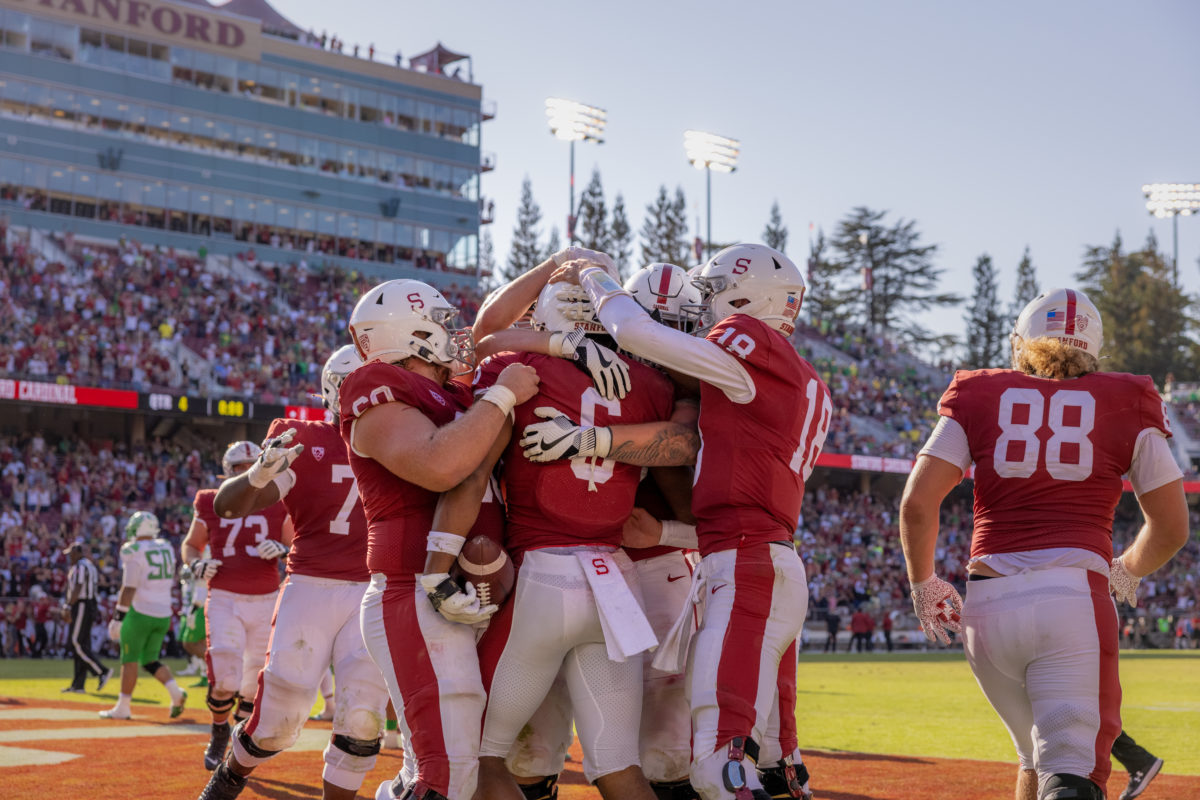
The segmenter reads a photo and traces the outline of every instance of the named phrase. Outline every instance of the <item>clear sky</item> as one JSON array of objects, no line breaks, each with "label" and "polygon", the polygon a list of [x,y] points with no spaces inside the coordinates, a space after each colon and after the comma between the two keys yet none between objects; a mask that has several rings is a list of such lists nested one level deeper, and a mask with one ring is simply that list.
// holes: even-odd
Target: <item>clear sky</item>
[{"label": "clear sky", "polygon": [[[1042,287],[1071,283],[1086,244],[1108,244],[1119,229],[1127,245],[1138,248],[1153,229],[1164,252],[1171,252],[1171,223],[1148,215],[1140,189],[1147,182],[1200,182],[1200,3],[1189,0],[1009,0],[1005,2],[730,2],[482,0],[273,0],[276,8],[299,25],[378,49],[381,61],[422,52],[438,42],[473,57],[475,80],[498,106],[497,118],[483,126],[483,150],[496,153],[498,168],[483,176],[482,192],[497,203],[492,230],[498,258],[507,257],[521,181],[528,175],[548,226],[564,228],[568,202],[568,145],[551,137],[544,113],[544,98],[558,95],[606,108],[610,118],[604,145],[576,144],[576,182],[581,192],[594,166],[601,170],[609,203],[621,191],[635,231],[660,184],[685,189],[694,234],[704,215],[704,174],[686,162],[681,135],[690,127],[741,139],[743,156],[736,174],[713,174],[713,239],[759,241],[772,201],[777,199],[790,232],[788,252],[803,263],[810,223],[829,231],[854,206],[863,205],[916,221],[925,241],[941,245],[936,260],[948,289],[969,296],[972,266],[980,253],[990,253],[1001,275],[1001,298],[1008,303],[1022,250],[1029,245]],[[1179,219],[1180,272],[1187,290],[1200,294],[1200,216]],[[961,309],[927,321],[940,331],[962,332]]]}]

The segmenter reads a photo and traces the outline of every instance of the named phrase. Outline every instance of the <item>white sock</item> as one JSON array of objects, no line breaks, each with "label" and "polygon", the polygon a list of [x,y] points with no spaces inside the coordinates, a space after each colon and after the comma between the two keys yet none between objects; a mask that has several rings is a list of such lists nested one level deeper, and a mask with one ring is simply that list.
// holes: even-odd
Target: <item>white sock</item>
[{"label": "white sock", "polygon": [[130,714],[131,694],[120,693],[118,697],[117,705],[115,706],[115,710]]},{"label": "white sock", "polygon": [[178,703],[182,697],[182,691],[173,678],[164,683],[164,685],[169,692],[173,703]]}]

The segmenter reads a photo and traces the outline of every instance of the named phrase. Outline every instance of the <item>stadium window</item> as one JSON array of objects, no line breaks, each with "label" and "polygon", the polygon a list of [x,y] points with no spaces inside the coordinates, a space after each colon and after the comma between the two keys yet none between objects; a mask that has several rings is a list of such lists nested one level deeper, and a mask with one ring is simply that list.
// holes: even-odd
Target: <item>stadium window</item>
[{"label": "stadium window", "polygon": [[30,50],[31,54],[56,57],[55,44],[55,30],[56,24],[45,20],[34,18],[30,30]]},{"label": "stadium window", "polygon": [[33,20],[27,15],[11,10],[0,10],[3,14],[0,18],[0,30],[2,34],[0,38],[0,45],[7,48],[24,51],[28,48],[29,31]]},{"label": "stadium window", "polygon": [[104,36],[104,48],[99,55],[99,65],[107,68],[125,70],[125,38],[115,34],[107,33]]}]

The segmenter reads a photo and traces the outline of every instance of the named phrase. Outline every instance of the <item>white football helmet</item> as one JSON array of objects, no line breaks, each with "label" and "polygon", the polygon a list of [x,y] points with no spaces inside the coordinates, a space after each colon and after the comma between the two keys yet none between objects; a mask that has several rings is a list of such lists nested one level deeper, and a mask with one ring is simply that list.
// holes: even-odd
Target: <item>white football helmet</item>
[{"label": "white football helmet", "polygon": [[324,407],[336,414],[338,410],[338,392],[341,384],[347,375],[363,363],[355,345],[345,345],[332,353],[323,366],[321,377],[321,388]]},{"label": "white football helmet", "polygon": [[736,244],[719,251],[703,267],[694,282],[701,292],[701,325],[705,330],[729,316],[738,313],[757,318],[786,336],[793,334],[806,287],[801,271],[786,255],[770,247],[759,244]]},{"label": "white football helmet", "polygon": [[1022,310],[1014,326],[1012,335],[1026,341],[1044,337],[1056,338],[1099,359],[1103,339],[1102,319],[1097,308],[1083,292],[1074,289],[1056,288],[1043,291]]},{"label": "white football helmet", "polygon": [[125,528],[125,536],[126,540],[153,538],[157,536],[160,530],[158,519],[153,513],[145,511],[138,511],[133,514],[128,521]]},{"label": "white football helmet", "polygon": [[222,458],[222,466],[225,478],[235,474],[234,467],[253,464],[262,453],[262,449],[255,443],[243,440],[230,444]]},{"label": "white football helmet", "polygon": [[379,360],[394,363],[413,356],[437,366],[450,367],[457,361],[471,368],[474,348],[469,329],[453,327],[451,323],[460,312],[435,289],[424,282],[408,279],[396,279],[377,285],[360,298],[351,315],[348,327],[353,341],[364,363]]},{"label": "white football helmet", "polygon": [[701,297],[699,289],[693,285],[685,269],[676,265],[665,263],[653,263],[635,272],[623,286],[656,321],[689,333],[698,319],[697,309],[700,305]]},{"label": "white football helmet", "polygon": [[588,293],[578,285],[561,282],[546,285],[539,294],[532,315],[532,325],[535,330],[568,333],[581,328],[588,334],[607,334],[606,330],[597,319]]}]

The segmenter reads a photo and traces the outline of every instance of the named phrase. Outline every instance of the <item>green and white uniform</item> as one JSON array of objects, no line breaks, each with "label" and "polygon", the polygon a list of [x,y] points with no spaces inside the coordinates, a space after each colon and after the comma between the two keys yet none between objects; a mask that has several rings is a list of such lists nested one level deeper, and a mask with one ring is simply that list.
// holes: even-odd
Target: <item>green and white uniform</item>
[{"label": "green and white uniform", "polygon": [[121,627],[121,663],[146,664],[157,660],[172,617],[172,589],[175,578],[175,554],[170,544],[162,538],[129,540],[121,549],[122,585],[136,589],[131,607]]},{"label": "green and white uniform", "polygon": [[[182,605],[179,635],[179,642],[203,642],[206,638],[205,609],[208,587],[207,583],[191,577],[186,577],[180,580]],[[211,557],[211,550],[206,545],[201,557],[206,559]]]}]

